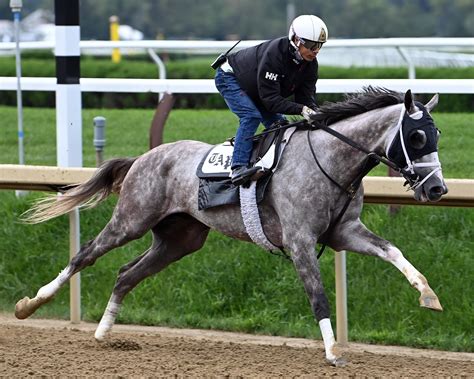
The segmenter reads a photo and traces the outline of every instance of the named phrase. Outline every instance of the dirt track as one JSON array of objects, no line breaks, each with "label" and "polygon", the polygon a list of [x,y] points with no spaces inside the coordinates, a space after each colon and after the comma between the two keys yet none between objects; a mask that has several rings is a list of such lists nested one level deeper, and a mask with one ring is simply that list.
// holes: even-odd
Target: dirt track
[{"label": "dirt track", "polygon": [[109,341],[101,344],[94,341],[93,334],[96,324],[83,323],[73,326],[69,322],[52,320],[32,320],[18,321],[7,315],[0,315],[0,377],[37,376],[41,375],[52,376],[98,376],[127,377],[132,376],[227,377],[306,377],[329,376],[393,376],[414,377],[455,376],[474,377],[474,354],[445,352],[353,344],[345,354],[349,362],[345,368],[334,368],[325,364],[323,347],[320,341],[267,337],[205,331],[116,325]]}]

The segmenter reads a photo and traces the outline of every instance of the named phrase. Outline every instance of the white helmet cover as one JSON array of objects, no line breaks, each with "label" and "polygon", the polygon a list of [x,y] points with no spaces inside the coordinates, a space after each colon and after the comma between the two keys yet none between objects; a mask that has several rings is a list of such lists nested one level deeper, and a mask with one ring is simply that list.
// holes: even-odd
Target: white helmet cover
[{"label": "white helmet cover", "polygon": [[301,15],[294,19],[289,29],[289,33],[288,37],[290,41],[292,40],[295,35],[300,38],[307,40],[324,43],[327,41],[328,36],[328,32],[327,28],[325,24],[319,17],[312,15]]}]

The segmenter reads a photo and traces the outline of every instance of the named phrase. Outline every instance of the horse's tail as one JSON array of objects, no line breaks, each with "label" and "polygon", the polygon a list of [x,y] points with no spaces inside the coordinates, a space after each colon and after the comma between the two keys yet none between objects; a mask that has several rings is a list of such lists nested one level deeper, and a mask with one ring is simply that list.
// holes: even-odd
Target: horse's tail
[{"label": "horse's tail", "polygon": [[103,163],[91,179],[67,191],[61,195],[50,195],[40,200],[30,209],[21,216],[24,222],[33,224],[40,223],[66,213],[70,211],[74,208],[81,205],[87,208],[93,207],[105,199],[113,192],[119,193],[123,181],[131,167],[137,158],[121,158],[109,160]]}]

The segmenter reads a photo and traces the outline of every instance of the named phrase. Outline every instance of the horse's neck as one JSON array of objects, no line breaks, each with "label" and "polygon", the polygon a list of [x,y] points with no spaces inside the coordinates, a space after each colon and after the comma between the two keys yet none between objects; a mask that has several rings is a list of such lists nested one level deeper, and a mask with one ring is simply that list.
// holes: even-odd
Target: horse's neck
[{"label": "horse's neck", "polygon": [[[391,139],[395,133],[397,129],[396,127],[402,105],[395,105],[384,108],[375,110],[340,121],[330,126],[335,130],[354,141],[368,151],[373,151],[380,155],[385,155],[387,141]],[[315,144],[320,146],[321,155],[321,162],[323,167],[327,167],[330,175],[340,183],[346,183],[348,179],[352,178],[358,175],[362,169],[363,164],[368,155],[324,132],[320,132],[313,136]]]},{"label": "horse's neck", "polygon": [[397,126],[402,104],[396,105],[374,110],[339,122],[331,126],[337,131],[351,139],[369,151],[373,151],[381,155],[385,155],[388,141],[392,139],[397,130]]}]

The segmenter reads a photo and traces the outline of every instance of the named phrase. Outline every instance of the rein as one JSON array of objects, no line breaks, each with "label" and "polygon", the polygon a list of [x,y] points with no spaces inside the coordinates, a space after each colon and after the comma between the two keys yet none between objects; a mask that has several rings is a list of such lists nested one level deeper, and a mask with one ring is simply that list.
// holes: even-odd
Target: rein
[{"label": "rein", "polygon": [[308,131],[320,129],[332,135],[337,138],[356,149],[368,155],[370,155],[386,165],[399,172],[403,171],[396,164],[372,151],[366,149],[349,138],[334,130],[322,124],[317,124],[312,126],[312,128]]},{"label": "rein", "polygon": [[375,157],[381,162],[385,164],[400,173],[404,175],[404,170],[399,168],[396,164],[389,160],[379,155],[374,152],[369,151],[358,144],[354,141],[332,129],[322,124],[310,124],[305,120],[301,120],[295,122],[283,124],[262,132],[249,138],[253,140],[257,140],[266,135],[281,130],[287,129],[291,127],[296,127],[299,129],[307,129],[308,131],[321,129],[334,136],[349,145],[367,154]]}]

